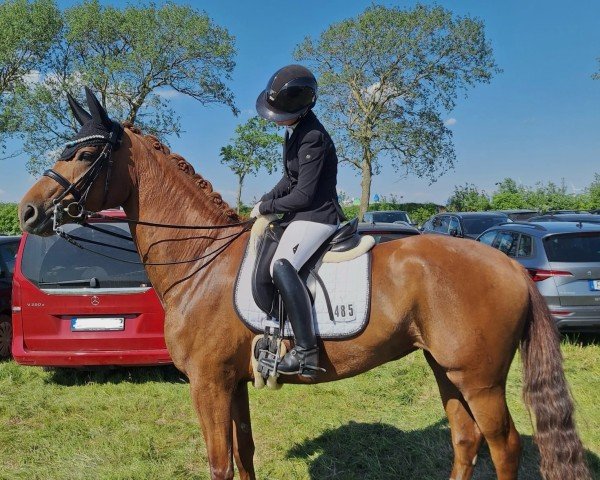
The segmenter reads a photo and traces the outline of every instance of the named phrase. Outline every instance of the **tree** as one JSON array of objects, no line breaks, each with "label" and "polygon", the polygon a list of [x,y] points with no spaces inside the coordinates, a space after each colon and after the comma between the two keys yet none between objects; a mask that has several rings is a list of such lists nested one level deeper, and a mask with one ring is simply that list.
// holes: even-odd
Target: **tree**
[{"label": "tree", "polygon": [[18,216],[18,205],[15,203],[0,203],[0,233],[8,235],[16,235],[21,233],[21,231]]},{"label": "tree", "polygon": [[584,194],[586,198],[586,204],[584,208],[590,209],[600,209],[600,174],[594,173],[594,178],[590,185],[587,188]]},{"label": "tree", "polygon": [[7,0],[0,4],[0,148],[4,149],[4,142],[8,136],[16,132],[20,123],[14,103],[17,92],[29,81],[36,78],[44,68],[47,55],[51,47],[55,42],[62,23],[61,16],[53,0],[35,0],[31,2],[24,0]]},{"label": "tree", "polygon": [[506,178],[497,184],[498,188],[492,195],[491,203],[491,207],[496,210],[504,210],[528,208],[525,198],[526,189],[518,185],[514,179],[510,178]]},{"label": "tree", "polygon": [[310,64],[319,75],[320,105],[324,118],[333,127],[340,159],[357,169],[362,176],[360,218],[368,208],[372,176],[379,173],[382,161],[390,162],[397,171],[428,178],[432,183],[444,171],[453,166],[455,156],[451,132],[444,123],[442,113],[452,111],[458,95],[479,82],[489,82],[498,69],[493,59],[492,50],[485,37],[482,22],[468,17],[455,17],[444,8],[419,5],[408,11],[396,7],[371,6],[358,16],[332,25],[316,39],[308,37],[296,48],[295,57]]},{"label": "tree", "polygon": [[241,206],[241,196],[244,180],[249,175],[255,175],[262,166],[271,174],[282,157],[282,153],[279,148],[282,144],[282,137],[277,134],[275,125],[257,116],[253,116],[246,123],[238,125],[235,130],[235,137],[231,143],[221,148],[221,163],[228,166],[238,178],[238,186],[236,203],[239,214]]},{"label": "tree", "polygon": [[490,209],[490,200],[488,195],[483,191],[480,192],[474,184],[466,184],[463,186],[455,186],[454,192],[447,202],[448,209],[454,211],[484,211]]},{"label": "tree", "polygon": [[29,155],[28,170],[33,173],[41,172],[78,128],[66,105],[66,93],[70,92],[81,100],[84,85],[90,85],[114,118],[134,122],[144,130],[162,137],[180,133],[179,119],[168,103],[169,96],[183,94],[203,104],[220,103],[228,106],[237,114],[232,93],[223,81],[231,79],[231,73],[234,67],[234,39],[225,29],[214,24],[206,14],[191,7],[169,3],[159,7],[130,5],[122,9],[102,5],[96,0],[91,0],[66,10],[64,14],[65,25],[61,33],[61,41],[51,52],[49,71],[40,82],[30,87],[21,97],[21,108],[26,114],[22,127],[25,137],[24,149]]}]

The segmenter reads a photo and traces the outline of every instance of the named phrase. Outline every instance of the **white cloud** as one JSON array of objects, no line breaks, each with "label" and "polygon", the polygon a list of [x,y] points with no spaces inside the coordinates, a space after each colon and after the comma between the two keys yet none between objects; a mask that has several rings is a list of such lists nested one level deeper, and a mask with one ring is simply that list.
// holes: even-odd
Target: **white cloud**
[{"label": "white cloud", "polygon": [[457,119],[455,118],[449,118],[443,123],[447,126],[452,126],[456,124],[457,123]]},{"label": "white cloud", "polygon": [[161,97],[167,99],[172,99],[178,97],[183,96],[183,94],[172,88],[163,88],[156,90],[156,94]]},{"label": "white cloud", "polygon": [[376,82],[371,85],[367,87],[363,95],[366,100],[377,102],[381,102],[385,101],[388,97],[396,99],[400,96],[397,90],[396,90],[391,86],[386,86],[382,88],[380,82]]},{"label": "white cloud", "polygon": [[24,83],[28,86],[32,86],[37,84],[41,82],[42,80],[42,76],[39,70],[31,70],[31,71],[24,75],[23,78]]}]

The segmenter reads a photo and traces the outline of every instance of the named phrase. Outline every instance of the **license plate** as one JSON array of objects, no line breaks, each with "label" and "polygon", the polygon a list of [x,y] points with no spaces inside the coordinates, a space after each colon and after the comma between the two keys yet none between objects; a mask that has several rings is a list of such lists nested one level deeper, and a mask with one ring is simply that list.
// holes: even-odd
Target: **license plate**
[{"label": "license plate", "polygon": [[71,319],[71,331],[120,331],[124,330],[124,323],[125,319],[123,317],[119,318],[93,318],[89,317],[83,318],[77,318],[75,317]]},{"label": "license plate", "polygon": [[600,291],[600,280],[589,280],[589,284],[590,290],[595,291]]}]

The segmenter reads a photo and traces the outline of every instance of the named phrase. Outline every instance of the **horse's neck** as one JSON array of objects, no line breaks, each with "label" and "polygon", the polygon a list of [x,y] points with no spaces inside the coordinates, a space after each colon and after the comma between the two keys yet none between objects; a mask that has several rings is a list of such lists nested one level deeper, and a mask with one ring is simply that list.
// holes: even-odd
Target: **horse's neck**
[{"label": "horse's neck", "polygon": [[[211,196],[200,190],[191,177],[179,170],[175,161],[160,151],[154,150],[141,139],[136,137],[132,146],[132,157],[135,168],[131,180],[133,191],[124,208],[128,218],[150,222],[175,225],[200,225],[205,226],[227,224],[227,218],[220,207],[214,204]],[[163,263],[193,259],[209,253],[224,243],[215,239],[234,233],[238,229],[214,230],[195,230],[131,225],[132,233],[142,260],[147,263]],[[174,282],[190,276],[191,281],[197,281],[205,272],[193,274],[204,261],[200,261],[169,266],[147,266],[150,279],[161,297],[174,287]]]}]

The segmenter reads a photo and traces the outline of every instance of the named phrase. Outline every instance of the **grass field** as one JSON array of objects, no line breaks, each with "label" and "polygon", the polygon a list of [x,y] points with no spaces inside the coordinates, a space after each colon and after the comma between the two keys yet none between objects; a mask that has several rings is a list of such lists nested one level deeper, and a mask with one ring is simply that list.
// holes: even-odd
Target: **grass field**
[{"label": "grass field", "polygon": [[[208,479],[207,464],[203,440],[190,404],[186,380],[172,368],[127,369],[87,373],[71,371],[46,372],[39,368],[21,367],[12,362],[0,363],[0,479],[48,480],[109,479]],[[251,390],[251,404],[256,445],[257,474],[259,479],[328,479],[347,480],[448,479],[452,458],[449,432],[433,377],[421,354],[415,354],[353,379],[310,387],[286,386],[278,392]],[[563,343],[567,375],[576,399],[579,428],[595,478],[600,478],[600,344],[582,345],[571,341]],[[532,443],[530,420],[521,400],[521,367],[517,358],[511,370],[508,389],[509,405],[525,444],[520,479],[539,479],[535,449]],[[486,446],[480,452],[475,479],[495,479]]]}]

